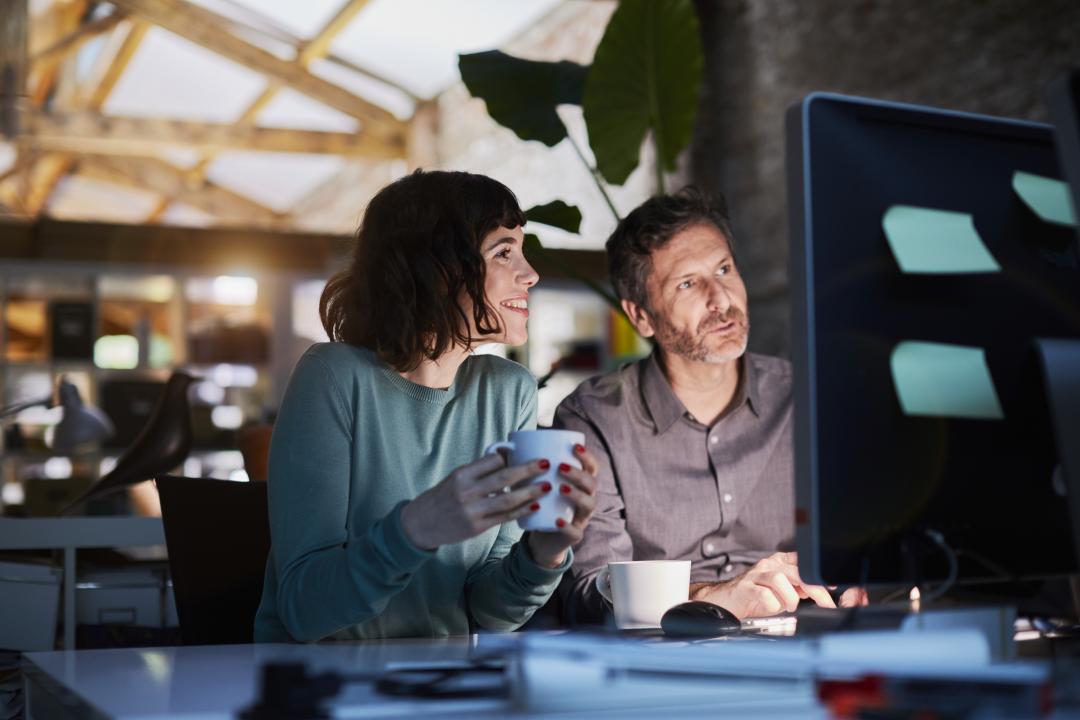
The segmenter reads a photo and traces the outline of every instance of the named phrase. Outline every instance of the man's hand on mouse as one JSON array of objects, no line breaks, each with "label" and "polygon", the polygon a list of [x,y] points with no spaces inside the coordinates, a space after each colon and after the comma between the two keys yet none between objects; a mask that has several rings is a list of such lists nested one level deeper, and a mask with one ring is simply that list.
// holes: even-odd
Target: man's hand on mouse
[{"label": "man's hand on mouse", "polygon": [[[779,552],[759,561],[741,576],[726,582],[701,586],[692,590],[692,599],[708,601],[726,608],[741,619],[751,617],[765,617],[796,609],[801,599],[810,598],[819,606],[832,608],[836,606],[827,588],[805,583],[799,577],[796,552]],[[860,588],[850,588],[841,595],[840,602],[841,607],[867,604],[866,592]]]}]

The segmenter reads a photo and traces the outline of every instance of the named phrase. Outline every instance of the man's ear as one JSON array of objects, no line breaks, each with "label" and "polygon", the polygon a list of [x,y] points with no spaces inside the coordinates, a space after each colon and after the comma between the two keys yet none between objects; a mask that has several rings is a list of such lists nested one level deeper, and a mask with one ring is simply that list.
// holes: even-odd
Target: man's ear
[{"label": "man's ear", "polygon": [[621,305],[627,317],[641,336],[647,338],[654,335],[655,331],[648,313],[645,308],[627,299],[621,299]]}]

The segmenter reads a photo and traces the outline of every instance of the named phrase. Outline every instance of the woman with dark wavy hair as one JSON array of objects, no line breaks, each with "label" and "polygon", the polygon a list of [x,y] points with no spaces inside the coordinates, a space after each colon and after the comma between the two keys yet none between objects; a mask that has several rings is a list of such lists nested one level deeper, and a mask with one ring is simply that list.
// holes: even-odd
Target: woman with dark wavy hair
[{"label": "woman with dark wavy hair", "polygon": [[[464,172],[417,172],[386,186],[369,202],[348,269],[330,280],[320,302],[321,319],[332,342],[313,345],[298,362],[282,402],[271,443],[269,493],[272,546],[254,632],[257,641],[429,637],[517,629],[549,598],[572,559],[570,546],[579,540],[595,506],[595,459],[583,447],[576,450],[585,470],[569,468],[559,489],[527,482],[549,467],[547,459],[509,468],[500,454],[481,457],[482,449],[513,431],[535,427],[537,387],[534,378],[516,362],[470,352],[479,343],[523,344],[527,338],[528,292],[539,278],[522,254],[524,217],[511,190],[492,179]],[[514,520],[538,509],[537,498],[552,490],[564,493],[577,506],[574,520],[556,532],[522,534]]]}]

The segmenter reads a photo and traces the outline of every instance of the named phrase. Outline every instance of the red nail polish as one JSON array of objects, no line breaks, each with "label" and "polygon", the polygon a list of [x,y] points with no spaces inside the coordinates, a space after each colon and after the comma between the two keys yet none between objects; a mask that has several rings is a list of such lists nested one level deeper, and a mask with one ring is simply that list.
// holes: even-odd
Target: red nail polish
[{"label": "red nail polish", "polygon": [[560,492],[565,495],[570,494],[571,490],[570,486],[566,484],[562,484],[560,488]]},{"label": "red nail polish", "polygon": [[534,503],[530,505],[530,510],[534,512],[540,510],[540,504],[538,503]]},{"label": "red nail polish", "polygon": [[550,468],[550,462],[546,459],[541,459],[538,464],[541,470],[546,470]]},{"label": "red nail polish", "polygon": [[561,463],[558,468],[560,473],[566,473],[571,470],[571,466],[566,463]]},{"label": "red nail polish", "polygon": [[544,481],[540,485],[542,492],[547,493],[551,491],[552,487],[551,482]]},{"label": "red nail polish", "polygon": [[579,454],[584,453],[585,449],[584,445],[580,444],[575,444],[574,447],[574,451]]},{"label": "red nail polish", "polygon": [[556,520],[556,525],[558,528],[562,528],[566,526],[566,521],[560,518]]}]

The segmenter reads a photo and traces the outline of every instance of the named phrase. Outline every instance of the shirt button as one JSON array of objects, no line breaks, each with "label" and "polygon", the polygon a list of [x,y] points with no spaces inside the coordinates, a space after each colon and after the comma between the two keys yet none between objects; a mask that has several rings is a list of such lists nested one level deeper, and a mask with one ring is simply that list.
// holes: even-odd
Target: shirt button
[{"label": "shirt button", "polygon": [[725,503],[730,503],[733,499],[731,494],[729,493],[725,493],[722,498]]},{"label": "shirt button", "polygon": [[729,564],[724,566],[724,571],[725,573],[729,573],[733,571],[733,569],[734,569],[732,564]]},{"label": "shirt button", "polygon": [[712,444],[716,444],[720,441],[719,440],[718,436],[714,435],[710,437],[710,443]]},{"label": "shirt button", "polygon": [[707,542],[704,546],[704,550],[706,554],[710,555],[715,552],[715,546],[712,542]]}]

